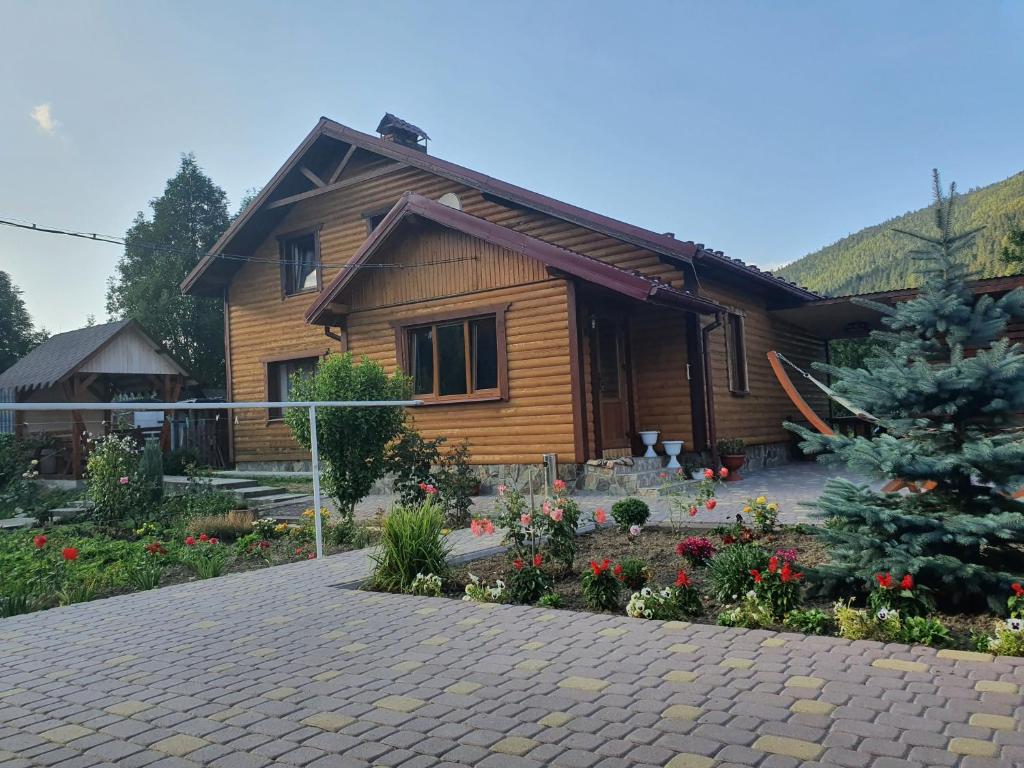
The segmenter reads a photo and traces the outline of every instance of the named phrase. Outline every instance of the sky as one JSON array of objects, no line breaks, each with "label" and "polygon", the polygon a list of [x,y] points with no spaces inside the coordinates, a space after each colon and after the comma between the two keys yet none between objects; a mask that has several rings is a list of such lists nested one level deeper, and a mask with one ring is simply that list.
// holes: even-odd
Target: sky
[{"label": "sky", "polygon": [[[605,2],[594,0],[319,2],[0,1],[0,218],[121,236],[175,171],[184,152],[190,152],[236,206],[245,191],[265,183],[322,115],[371,134],[385,110],[395,113],[429,132],[431,153],[505,180],[659,232],[670,231],[766,268],[788,262],[861,228],[928,203],[933,166],[964,189],[991,183],[1024,169],[1024,101],[1019,97],[1024,64],[1024,2],[926,2]],[[104,321],[106,285],[121,254],[119,247],[0,227],[0,270],[11,273],[37,326],[56,332],[80,327],[90,314]]]}]

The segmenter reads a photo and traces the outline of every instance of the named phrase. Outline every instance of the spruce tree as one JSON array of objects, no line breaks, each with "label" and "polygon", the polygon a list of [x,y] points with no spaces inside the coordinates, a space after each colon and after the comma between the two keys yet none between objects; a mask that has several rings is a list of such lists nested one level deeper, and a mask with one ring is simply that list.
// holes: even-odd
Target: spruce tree
[{"label": "spruce tree", "polygon": [[929,489],[923,492],[884,493],[839,478],[829,481],[815,507],[828,522],[822,533],[832,557],[817,573],[817,583],[827,592],[842,594],[869,584],[876,573],[912,574],[918,583],[931,589],[940,606],[975,613],[988,607],[1003,612],[1012,582],[1024,580],[1024,503],[1010,497],[1024,485],[1024,433],[1019,416],[1024,410],[1024,348],[1004,338],[1008,323],[1024,319],[1024,290],[1018,288],[998,299],[968,291],[966,269],[957,255],[972,246],[977,230],[955,234],[951,229],[955,184],[946,197],[934,172],[936,234],[900,233],[916,239],[920,247],[912,253],[921,265],[922,288],[915,297],[894,307],[858,300],[884,314],[885,330],[871,333],[876,347],[859,368],[819,367],[832,375],[835,392],[879,419],[879,429],[873,437],[823,436],[791,423],[786,426],[801,435],[805,450],[822,453],[822,459],[878,479],[901,479]]}]

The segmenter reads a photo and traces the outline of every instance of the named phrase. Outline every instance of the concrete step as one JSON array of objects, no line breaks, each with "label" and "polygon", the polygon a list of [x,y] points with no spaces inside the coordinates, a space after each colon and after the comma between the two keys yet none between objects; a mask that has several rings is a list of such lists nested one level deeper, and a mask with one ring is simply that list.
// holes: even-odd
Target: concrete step
[{"label": "concrete step", "polygon": [[308,500],[308,506],[312,507],[312,497],[304,494],[296,494],[292,493],[278,492],[278,493],[246,500],[251,508],[258,508],[256,509],[271,507],[283,504],[290,504],[299,502],[304,500]]},{"label": "concrete step", "polygon": [[[202,482],[207,483],[214,489],[220,491],[234,491],[259,486],[256,480],[241,478],[213,477],[207,478]],[[187,476],[168,476],[164,476],[164,485],[166,490],[172,493],[184,490],[191,481]]]},{"label": "concrete step", "polygon": [[232,493],[240,499],[247,501],[254,501],[263,497],[267,497],[287,493],[283,489],[273,486],[252,485],[242,488],[232,489]]},{"label": "concrete step", "polygon": [[9,529],[13,530],[16,529],[29,528],[35,526],[35,518],[19,516],[5,519],[0,519],[0,530]]}]

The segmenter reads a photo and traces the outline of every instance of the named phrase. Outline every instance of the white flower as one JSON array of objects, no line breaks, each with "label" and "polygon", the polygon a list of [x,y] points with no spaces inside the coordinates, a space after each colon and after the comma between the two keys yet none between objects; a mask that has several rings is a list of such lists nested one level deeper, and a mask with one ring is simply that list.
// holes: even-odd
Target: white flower
[{"label": "white flower", "polygon": [[884,622],[891,618],[895,618],[899,615],[896,611],[886,608],[882,608],[878,610],[876,615],[878,620]]},{"label": "white flower", "polygon": [[640,595],[643,597],[650,597],[653,593],[651,588],[644,586],[640,591]]},{"label": "white flower", "polygon": [[649,619],[653,617],[653,612],[649,609],[644,611],[644,616]]},{"label": "white flower", "polygon": [[641,527],[636,524],[632,524],[629,529],[629,535],[632,537],[636,537],[640,535],[641,531]]},{"label": "white flower", "polygon": [[660,594],[663,598],[667,598],[671,597],[671,589],[666,587],[666,588],[662,589]]},{"label": "white flower", "polygon": [[746,594],[747,599],[748,598],[753,598],[757,595],[756,594],[754,590],[749,590]]},{"label": "white flower", "polygon": [[1007,627],[1010,631],[1017,632],[1021,632],[1024,628],[1024,619],[1018,618],[1009,618],[1006,623]]},{"label": "white flower", "polygon": [[645,609],[645,602],[642,600],[636,600],[634,604],[634,608],[639,612],[643,612]]},{"label": "white flower", "polygon": [[734,594],[733,593],[732,598],[733,600],[737,600],[738,599],[738,595]]}]

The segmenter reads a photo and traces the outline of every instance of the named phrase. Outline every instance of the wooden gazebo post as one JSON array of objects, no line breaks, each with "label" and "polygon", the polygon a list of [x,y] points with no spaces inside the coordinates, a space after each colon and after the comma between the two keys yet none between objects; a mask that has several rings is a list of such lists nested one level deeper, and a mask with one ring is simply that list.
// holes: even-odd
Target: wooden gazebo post
[{"label": "wooden gazebo post", "polygon": [[[163,401],[166,403],[176,402],[180,395],[184,385],[184,377],[179,374],[167,374],[163,376]],[[170,446],[170,435],[172,411],[164,411],[164,417],[160,435],[159,445],[162,453],[168,453]]]}]

